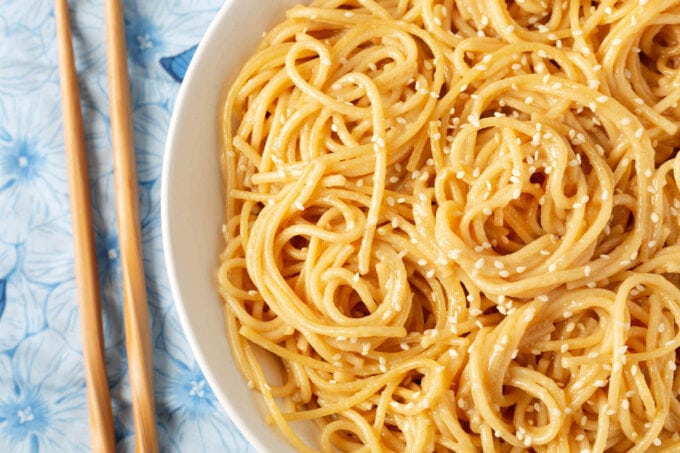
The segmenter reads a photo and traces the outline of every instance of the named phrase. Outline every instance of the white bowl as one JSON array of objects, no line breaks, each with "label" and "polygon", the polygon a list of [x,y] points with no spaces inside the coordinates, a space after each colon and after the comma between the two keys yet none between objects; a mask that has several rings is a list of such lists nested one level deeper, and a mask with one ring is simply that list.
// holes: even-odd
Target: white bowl
[{"label": "white bowl", "polygon": [[[221,301],[216,290],[216,272],[219,254],[224,246],[220,232],[223,221],[223,185],[218,164],[219,142],[218,114],[225,90],[249,55],[253,52],[263,32],[282,20],[284,11],[300,1],[293,0],[227,0],[213,21],[194,56],[178,96],[171,121],[166,145],[162,178],[161,211],[165,257],[172,291],[186,337],[206,378],[221,404],[250,443],[259,451],[294,452],[278,430],[264,422],[264,406],[259,395],[248,388],[233,359],[226,335]],[[318,434],[311,424],[293,425],[300,436],[310,445],[316,445]]]}]

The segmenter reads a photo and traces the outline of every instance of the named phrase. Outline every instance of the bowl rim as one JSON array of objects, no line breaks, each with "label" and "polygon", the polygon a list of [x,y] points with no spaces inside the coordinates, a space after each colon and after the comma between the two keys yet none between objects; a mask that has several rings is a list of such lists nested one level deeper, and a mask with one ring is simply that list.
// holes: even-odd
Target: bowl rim
[{"label": "bowl rim", "polygon": [[[182,296],[182,291],[172,239],[170,223],[170,179],[176,159],[174,150],[180,128],[181,114],[190,103],[195,86],[194,80],[204,62],[210,57],[214,42],[220,35],[219,31],[235,8],[249,2],[240,2],[236,0],[225,0],[215,15],[201,38],[182,82],[175,100],[165,142],[161,178],[160,204],[161,218],[161,231],[165,265],[174,305],[177,311],[184,335],[197,362],[204,376],[220,405],[245,439],[258,451],[270,451],[272,448],[252,430],[236,404],[223,388],[199,341],[189,316],[187,303]],[[215,267],[217,267],[217,251],[215,257]]]}]

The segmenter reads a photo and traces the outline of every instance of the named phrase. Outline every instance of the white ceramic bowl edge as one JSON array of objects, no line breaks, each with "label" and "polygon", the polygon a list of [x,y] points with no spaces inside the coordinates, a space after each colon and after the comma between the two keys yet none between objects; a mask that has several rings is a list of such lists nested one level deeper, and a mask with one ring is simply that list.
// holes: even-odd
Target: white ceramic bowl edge
[{"label": "white ceramic bowl edge", "polygon": [[[223,185],[218,164],[218,116],[225,84],[232,80],[261,38],[262,32],[282,19],[284,11],[298,2],[294,0],[227,0],[213,21],[195,53],[177,98],[167,138],[162,176],[161,209],[163,244],[171,289],[184,331],[196,359],[218,400],[247,439],[258,451],[283,453],[295,451],[275,428],[265,423],[263,405],[260,396],[248,388],[233,359],[226,335],[221,301],[216,291],[216,274],[218,255],[224,246],[220,233],[223,220]],[[315,430],[308,425],[294,426],[302,438],[314,446]]]}]

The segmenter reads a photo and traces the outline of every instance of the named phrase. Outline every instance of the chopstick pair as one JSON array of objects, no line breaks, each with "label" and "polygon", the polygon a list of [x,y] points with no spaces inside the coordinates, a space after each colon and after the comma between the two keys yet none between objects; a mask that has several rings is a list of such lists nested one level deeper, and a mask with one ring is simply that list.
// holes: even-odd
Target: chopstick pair
[{"label": "chopstick pair", "polygon": [[[105,12],[111,124],[118,231],[123,280],[125,333],[129,375],[132,394],[136,444],[136,452],[158,452],[154,407],[153,374],[149,319],[142,256],[134,143],[127,68],[123,8],[120,0],[105,0]],[[93,451],[115,452],[115,438],[110,396],[106,374],[99,290],[86,153],[77,76],[72,45],[70,21],[67,0],[55,0],[64,131],[74,245],[75,266],[87,393],[91,446]]]}]

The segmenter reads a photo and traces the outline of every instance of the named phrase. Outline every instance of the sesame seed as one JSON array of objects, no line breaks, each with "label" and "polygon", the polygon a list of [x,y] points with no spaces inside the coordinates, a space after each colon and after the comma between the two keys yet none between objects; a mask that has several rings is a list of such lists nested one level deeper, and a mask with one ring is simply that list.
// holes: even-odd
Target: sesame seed
[{"label": "sesame seed", "polygon": [[458,249],[454,249],[450,251],[449,250],[448,256],[453,260],[457,260],[460,256],[461,252],[462,251]]}]

